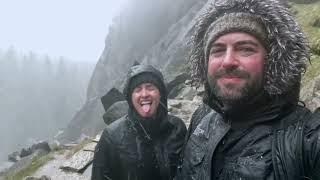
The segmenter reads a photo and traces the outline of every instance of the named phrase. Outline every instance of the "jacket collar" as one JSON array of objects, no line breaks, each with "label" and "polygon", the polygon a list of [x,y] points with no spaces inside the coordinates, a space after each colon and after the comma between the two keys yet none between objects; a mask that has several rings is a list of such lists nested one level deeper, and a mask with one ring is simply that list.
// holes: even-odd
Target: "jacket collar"
[{"label": "jacket collar", "polygon": [[[279,119],[281,117],[289,112],[291,112],[295,105],[287,101],[283,98],[279,97],[271,97],[265,93],[262,92],[253,98],[249,102],[245,102],[237,108],[233,109],[225,109],[219,101],[211,101],[209,104],[210,107],[219,113],[227,124],[231,125],[232,128],[244,128],[259,123],[267,122]],[[211,98],[215,99],[214,97]]]}]

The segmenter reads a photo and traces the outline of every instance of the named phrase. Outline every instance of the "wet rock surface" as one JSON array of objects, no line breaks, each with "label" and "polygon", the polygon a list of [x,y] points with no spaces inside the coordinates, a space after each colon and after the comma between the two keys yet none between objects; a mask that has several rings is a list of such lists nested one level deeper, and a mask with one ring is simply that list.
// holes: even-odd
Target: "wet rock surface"
[{"label": "wet rock surface", "polygon": [[319,107],[320,107],[320,76],[318,76],[311,82],[304,86],[301,90],[300,94],[300,98],[311,111],[313,111]]},{"label": "wet rock surface", "polygon": [[118,119],[126,114],[127,114],[128,110],[128,105],[127,101],[120,101],[115,103],[104,113],[103,118],[104,122],[107,124],[109,124]]}]

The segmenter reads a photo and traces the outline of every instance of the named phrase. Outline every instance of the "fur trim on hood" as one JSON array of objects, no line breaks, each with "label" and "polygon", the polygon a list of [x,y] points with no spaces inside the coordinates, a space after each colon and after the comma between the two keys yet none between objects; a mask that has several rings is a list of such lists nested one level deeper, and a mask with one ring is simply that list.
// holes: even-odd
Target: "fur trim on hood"
[{"label": "fur trim on hood", "polygon": [[267,53],[264,76],[265,77],[264,88],[265,93],[266,93],[272,97],[277,96],[283,97],[293,93],[295,97],[289,97],[297,99],[299,95],[301,75],[305,72],[306,64],[309,59],[309,47],[305,36],[295,20],[286,7],[276,0],[217,0],[212,4],[210,4],[206,12],[200,16],[195,27],[195,32],[191,39],[192,50],[191,50],[189,58],[191,63],[193,72],[192,73],[193,81],[205,85],[206,93],[204,100],[209,97],[208,93],[207,74],[208,59],[205,55],[207,39],[205,37],[211,24],[221,17],[231,13],[244,13],[250,16],[257,18],[264,27],[266,34],[266,45]]}]

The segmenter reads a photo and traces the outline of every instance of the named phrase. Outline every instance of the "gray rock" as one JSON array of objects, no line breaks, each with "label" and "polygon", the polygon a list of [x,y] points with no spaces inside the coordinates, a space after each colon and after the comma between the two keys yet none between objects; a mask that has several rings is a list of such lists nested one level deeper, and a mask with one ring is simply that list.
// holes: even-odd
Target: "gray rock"
[{"label": "gray rock", "polygon": [[37,143],[31,146],[32,153],[33,152],[35,152],[37,150],[42,150],[46,152],[50,152],[51,150],[50,146],[49,146],[48,142],[44,141]]},{"label": "gray rock", "polygon": [[179,94],[176,98],[178,99],[191,100],[198,94],[198,92],[195,87],[185,86],[179,93]]},{"label": "gray rock", "polygon": [[89,171],[89,175],[87,172],[86,174],[72,171],[65,171],[59,168],[68,160],[70,160],[70,158],[68,159],[70,151],[68,150],[67,150],[62,153],[61,152],[57,152],[53,153],[54,157],[54,159],[50,161],[43,166],[38,169],[32,176],[37,177],[41,177],[39,176],[45,175],[49,177],[53,180],[90,180],[91,174],[91,169],[86,168],[86,171]]},{"label": "gray rock", "polygon": [[8,160],[12,162],[16,162],[20,160],[20,153],[16,151],[17,152],[14,152],[8,155]]},{"label": "gray rock", "polygon": [[101,99],[101,101],[106,112],[108,110],[111,105],[119,101],[124,101],[125,99],[124,95],[117,89],[115,88],[113,88],[107,92]]},{"label": "gray rock", "polygon": [[319,107],[320,107],[320,76],[319,76],[314,79],[314,80],[303,87],[300,92],[300,98],[306,105],[311,111],[313,111]]},{"label": "gray rock", "polygon": [[167,85],[168,94],[169,94],[168,98],[172,99],[175,98],[174,93],[171,92],[174,88],[182,84],[184,84],[184,82],[188,79],[190,79],[190,75],[189,75],[186,73],[182,73],[180,74],[175,77],[174,78],[174,79],[170,81]]},{"label": "gray rock", "polygon": [[32,148],[22,148],[22,150],[20,152],[20,156],[21,158],[24,157],[31,155],[33,153],[31,149]]},{"label": "gray rock", "polygon": [[199,106],[202,102],[200,97],[196,96],[193,100],[182,100],[170,99],[168,102],[168,106],[169,114],[174,115],[182,119],[185,123],[187,127],[188,127],[190,123],[191,117],[193,113]]},{"label": "gray rock", "polygon": [[32,145],[32,146],[27,148],[23,148],[20,153],[20,158],[25,157],[30,155],[38,150],[40,150],[44,152],[48,152],[47,153],[51,151],[51,149],[48,143],[48,142],[43,141],[38,143]]},{"label": "gray rock", "polygon": [[115,103],[106,111],[107,112],[103,115],[103,119],[106,124],[109,124],[127,114],[128,110],[128,105],[127,101],[120,101]]},{"label": "gray rock", "polygon": [[82,150],[81,150],[74,154],[71,158],[64,162],[64,164],[59,168],[65,171],[77,172],[81,173],[84,172],[87,167],[92,163],[94,154],[94,151],[96,144],[95,142],[87,144]]},{"label": "gray rock", "polygon": [[168,99],[172,99],[176,98],[183,89],[184,88],[187,86],[184,84],[178,84],[177,86],[173,87],[168,95]]}]

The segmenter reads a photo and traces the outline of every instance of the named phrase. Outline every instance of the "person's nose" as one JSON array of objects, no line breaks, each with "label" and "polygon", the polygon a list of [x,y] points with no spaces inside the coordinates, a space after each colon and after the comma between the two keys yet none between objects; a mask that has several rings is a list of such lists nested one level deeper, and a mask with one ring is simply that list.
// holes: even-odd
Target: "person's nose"
[{"label": "person's nose", "polygon": [[147,97],[148,96],[148,92],[146,88],[142,88],[141,95],[143,97]]},{"label": "person's nose", "polygon": [[223,56],[222,66],[223,68],[228,69],[233,69],[237,67],[238,67],[239,63],[239,62],[233,49],[229,48],[226,53],[224,57]]}]

